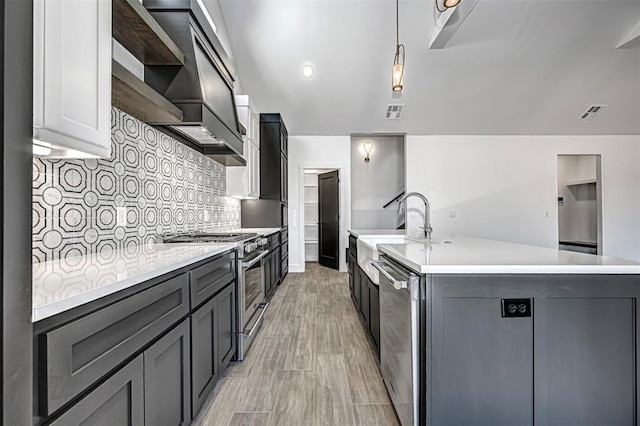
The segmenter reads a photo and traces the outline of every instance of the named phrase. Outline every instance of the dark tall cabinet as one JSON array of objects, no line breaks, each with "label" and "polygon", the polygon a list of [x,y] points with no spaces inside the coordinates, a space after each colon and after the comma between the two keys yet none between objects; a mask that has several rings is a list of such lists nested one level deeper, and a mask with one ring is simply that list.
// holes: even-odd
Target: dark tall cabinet
[{"label": "dark tall cabinet", "polygon": [[[260,114],[260,200],[242,200],[241,219],[242,227],[253,228],[281,228],[280,243],[279,247],[272,249],[275,253],[268,260],[270,273],[274,275],[277,283],[281,282],[288,272],[288,132],[281,115],[277,113]],[[271,293],[268,287],[266,293]]]}]

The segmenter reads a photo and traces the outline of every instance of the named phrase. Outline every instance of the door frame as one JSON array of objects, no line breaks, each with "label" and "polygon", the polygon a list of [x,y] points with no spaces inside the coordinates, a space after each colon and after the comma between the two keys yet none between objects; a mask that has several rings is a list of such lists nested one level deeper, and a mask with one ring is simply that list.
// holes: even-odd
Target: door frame
[{"label": "door frame", "polygon": [[[299,268],[295,271],[291,270],[290,272],[305,272],[304,218],[304,179],[305,169],[317,169],[338,170],[339,178],[339,209],[340,213],[339,230],[339,270],[347,273],[346,256],[345,248],[349,245],[346,233],[350,222],[350,209],[347,209],[350,193],[346,193],[350,189],[346,178],[348,171],[348,166],[343,163],[301,163],[298,167],[298,192],[297,219],[293,224],[298,226],[298,262]],[[292,224],[290,220],[290,228]]]},{"label": "door frame", "polygon": [[[596,209],[597,221],[596,225],[597,245],[597,255],[602,256],[604,255],[603,232],[603,218],[604,214],[603,195],[603,175],[602,171],[603,157],[603,153],[595,153],[591,154],[587,153],[558,153],[555,157],[555,171],[556,189],[558,186],[558,178],[559,180],[558,169],[559,157],[586,157],[591,156],[596,158]],[[560,222],[559,205],[556,208],[556,240],[559,241],[560,231]]]}]

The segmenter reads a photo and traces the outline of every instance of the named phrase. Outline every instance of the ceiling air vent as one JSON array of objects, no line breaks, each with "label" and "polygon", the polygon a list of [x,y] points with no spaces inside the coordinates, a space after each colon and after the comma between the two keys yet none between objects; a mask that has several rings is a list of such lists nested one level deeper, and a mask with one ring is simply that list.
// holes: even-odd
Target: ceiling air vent
[{"label": "ceiling air vent", "polygon": [[388,104],[385,118],[388,119],[394,120],[398,120],[402,118],[403,108],[404,108],[404,104]]},{"label": "ceiling air vent", "polygon": [[593,121],[602,111],[607,105],[592,105],[581,115],[580,120],[589,121]]}]

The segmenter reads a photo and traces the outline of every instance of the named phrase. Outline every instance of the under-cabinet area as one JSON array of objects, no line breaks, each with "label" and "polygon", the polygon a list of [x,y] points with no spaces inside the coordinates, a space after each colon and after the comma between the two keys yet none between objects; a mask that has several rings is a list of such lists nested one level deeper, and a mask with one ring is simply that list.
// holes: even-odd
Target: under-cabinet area
[{"label": "under-cabinet area", "polygon": [[70,425],[75,424],[129,424],[133,425],[188,424],[198,411],[236,352],[238,328],[236,313],[237,274],[235,249],[190,266],[182,268],[45,319],[34,324],[34,416],[34,424]]}]

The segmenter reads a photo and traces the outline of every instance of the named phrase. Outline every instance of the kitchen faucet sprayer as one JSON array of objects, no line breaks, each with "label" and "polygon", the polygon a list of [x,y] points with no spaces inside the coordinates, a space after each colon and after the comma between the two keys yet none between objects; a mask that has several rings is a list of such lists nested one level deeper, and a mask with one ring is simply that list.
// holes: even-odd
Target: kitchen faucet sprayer
[{"label": "kitchen faucet sprayer", "polygon": [[400,213],[408,198],[414,196],[421,199],[425,206],[425,210],[424,219],[425,217],[424,225],[422,228],[424,231],[424,236],[427,240],[431,241],[432,234],[433,230],[430,223],[430,206],[429,202],[425,196],[417,192],[411,192],[404,195],[403,197],[399,199],[398,206],[398,213]]}]

